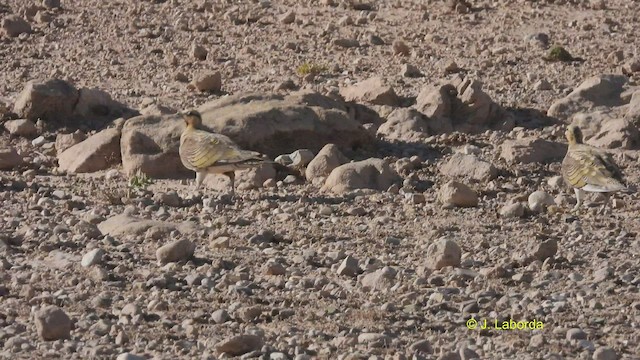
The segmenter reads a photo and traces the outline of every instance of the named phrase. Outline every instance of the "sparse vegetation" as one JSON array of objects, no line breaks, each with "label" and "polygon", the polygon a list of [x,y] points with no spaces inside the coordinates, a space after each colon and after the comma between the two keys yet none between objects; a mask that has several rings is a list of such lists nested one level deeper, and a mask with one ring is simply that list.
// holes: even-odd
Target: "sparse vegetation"
[{"label": "sparse vegetation", "polygon": [[128,187],[124,188],[107,189],[102,192],[103,200],[112,205],[121,205],[126,204],[134,197],[134,193],[141,190],[146,190],[147,187],[153,183],[153,180],[139,170],[138,172],[129,179]]},{"label": "sparse vegetation", "polygon": [[129,187],[133,189],[145,189],[154,182],[154,181],[145,174],[140,171],[138,171],[135,175],[130,178],[129,183]]},{"label": "sparse vegetation", "polygon": [[545,60],[553,62],[567,62],[575,60],[575,59],[564,47],[560,46],[555,46],[550,49],[550,50],[548,54],[544,59]]},{"label": "sparse vegetation", "polygon": [[328,69],[326,65],[306,62],[304,63],[298,67],[296,71],[299,76],[305,76],[309,74],[317,75],[328,71]]}]

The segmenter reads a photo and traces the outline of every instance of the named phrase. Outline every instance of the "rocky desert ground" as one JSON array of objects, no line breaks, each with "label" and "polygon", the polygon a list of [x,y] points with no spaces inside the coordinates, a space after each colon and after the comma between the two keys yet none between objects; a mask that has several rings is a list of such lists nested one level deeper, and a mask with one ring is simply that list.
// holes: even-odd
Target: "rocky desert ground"
[{"label": "rocky desert ground", "polygon": [[[499,0],[487,1],[209,0],[187,1],[9,0],[0,5],[0,357],[8,359],[392,359],[640,359],[640,195],[636,192],[640,179],[640,1],[552,1]],[[181,163],[177,151],[184,124],[176,111],[198,108],[208,129],[229,136],[243,148],[262,152],[275,161],[237,174],[237,193],[231,198],[225,177],[209,176],[203,189],[193,189],[193,175]],[[560,175],[567,144],[564,133],[569,123],[581,126],[586,143],[610,151],[631,191],[613,194],[609,210],[601,210],[602,197],[590,193],[584,207],[574,211],[575,195]]]}]

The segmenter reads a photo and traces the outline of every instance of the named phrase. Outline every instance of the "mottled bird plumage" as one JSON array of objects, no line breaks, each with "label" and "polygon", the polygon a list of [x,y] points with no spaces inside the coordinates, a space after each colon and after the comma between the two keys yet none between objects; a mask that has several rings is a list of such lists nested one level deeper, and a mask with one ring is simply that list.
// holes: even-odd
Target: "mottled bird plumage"
[{"label": "mottled bird plumage", "polygon": [[569,143],[567,152],[562,163],[562,175],[565,181],[576,190],[577,208],[581,203],[581,191],[605,193],[627,190],[623,182],[622,174],[611,156],[601,149],[588,145],[584,144],[581,130],[576,125],[570,125],[565,134]]},{"label": "mottled bird plumage", "polygon": [[243,150],[227,136],[210,132],[203,129],[201,116],[195,109],[181,113],[187,125],[180,138],[179,154],[182,162],[185,167],[196,172],[196,184],[198,188],[208,173],[226,174],[231,180],[232,193],[234,190],[234,171],[246,169],[257,166],[265,162],[265,157],[258,152]]}]

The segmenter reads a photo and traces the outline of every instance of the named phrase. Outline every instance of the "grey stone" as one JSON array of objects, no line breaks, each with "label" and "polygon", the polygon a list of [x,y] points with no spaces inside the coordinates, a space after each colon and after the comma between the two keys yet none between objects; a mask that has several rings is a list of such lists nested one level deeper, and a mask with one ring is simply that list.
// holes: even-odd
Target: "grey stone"
[{"label": "grey stone", "polygon": [[0,148],[0,170],[9,170],[19,166],[23,164],[24,160],[22,156],[12,147],[8,147],[6,148]]},{"label": "grey stone", "polygon": [[83,267],[87,267],[98,264],[100,263],[104,254],[105,254],[104,250],[98,248],[92,250],[87,253],[82,257],[81,264]]},{"label": "grey stone", "polygon": [[440,238],[428,246],[426,253],[426,266],[431,269],[440,269],[447,266],[451,266],[455,267],[460,265],[461,261],[461,250],[459,246],[455,241],[444,238]]},{"label": "grey stone", "polygon": [[223,340],[216,344],[216,350],[222,353],[226,353],[232,356],[239,356],[252,351],[260,349],[264,343],[262,337],[256,335],[246,334],[239,335]]},{"label": "grey stone", "polygon": [[32,29],[29,23],[22,18],[16,15],[9,15],[4,18],[2,22],[2,29],[5,34],[10,37],[16,37],[24,33],[31,33]]},{"label": "grey stone", "polygon": [[362,277],[361,282],[363,289],[374,290],[383,290],[393,286],[395,277],[398,271],[390,267],[385,267],[372,272],[367,274]]},{"label": "grey stone", "polygon": [[506,205],[501,208],[499,212],[500,216],[506,218],[516,218],[523,217],[525,213],[525,207],[523,203],[521,202],[516,202],[518,203],[510,204]]},{"label": "grey stone", "polygon": [[66,123],[73,118],[74,109],[79,99],[79,92],[71,83],[58,79],[52,79],[44,82],[29,81],[15,102],[13,111],[21,117],[34,121],[41,119],[45,121],[58,121],[62,123]]},{"label": "grey stone", "polygon": [[157,249],[156,254],[157,259],[159,263],[164,264],[171,262],[185,261],[189,259],[193,256],[195,249],[195,244],[187,239],[180,239],[182,240],[177,240],[163,246]]},{"label": "grey stone", "polygon": [[120,131],[112,128],[104,130],[69,148],[58,155],[58,161],[60,169],[72,173],[85,173],[103,170],[120,163],[121,154],[120,147]]},{"label": "grey stone", "polygon": [[431,344],[428,340],[424,339],[420,340],[413,343],[409,346],[409,350],[412,352],[418,352],[426,354],[431,354],[433,351]]},{"label": "grey stone", "polygon": [[35,136],[38,131],[34,123],[27,119],[19,119],[15,120],[9,120],[4,123],[4,127],[8,130],[10,134],[18,136],[29,137]]},{"label": "grey stone", "polygon": [[35,316],[36,329],[38,334],[43,340],[50,341],[70,338],[71,325],[71,321],[67,314],[63,310],[56,306],[50,305],[52,306],[47,306],[38,311]]},{"label": "grey stone", "polygon": [[593,354],[593,360],[617,360],[620,358],[619,357],[615,350],[611,348],[607,347],[597,347]]},{"label": "grey stone", "polygon": [[205,92],[220,92],[222,87],[222,77],[219,71],[213,72],[205,72],[197,74],[193,79],[192,84],[198,91]]},{"label": "grey stone", "polygon": [[345,193],[357,189],[371,189],[381,191],[388,189],[394,183],[399,181],[399,176],[389,165],[384,159],[371,158],[366,160],[344,164],[333,169],[327,178],[322,188],[323,191],[327,191],[339,194]]},{"label": "grey stone", "polygon": [[341,275],[353,277],[357,276],[360,271],[358,264],[358,260],[348,255],[341,263],[337,270],[337,274]]},{"label": "grey stone", "polygon": [[554,142],[537,138],[524,138],[526,139],[508,140],[504,141],[500,148],[500,157],[511,164],[520,163],[524,164],[535,163],[547,163],[555,161],[562,160],[566,154],[567,148],[566,144]]},{"label": "grey stone", "polygon": [[346,87],[340,89],[340,94],[348,101],[363,102],[367,102],[378,105],[399,106],[399,99],[393,88],[385,84],[381,78],[377,77],[373,77],[350,86]]},{"label": "grey stone", "polygon": [[217,324],[221,324],[229,320],[231,318],[230,317],[227,311],[223,309],[218,309],[211,314],[211,319]]},{"label": "grey stone", "polygon": [[446,208],[451,207],[473,207],[477,206],[479,201],[477,193],[464,184],[456,181],[449,181],[438,190],[438,199]]},{"label": "grey stone", "polygon": [[308,180],[313,182],[317,179],[321,180],[327,177],[335,168],[348,162],[348,160],[342,153],[336,145],[332,144],[327,144],[322,148],[314,158],[310,161],[305,170],[305,175]]},{"label": "grey stone", "polygon": [[569,340],[582,340],[587,338],[587,334],[582,330],[578,328],[572,328],[567,331],[566,335],[566,339]]},{"label": "grey stone", "polygon": [[399,140],[407,142],[413,142],[423,140],[429,136],[428,124],[429,120],[426,116],[414,109],[408,108],[399,108],[392,111],[387,118],[387,121],[378,128],[377,133],[379,136],[383,136],[388,139]]},{"label": "grey stone", "polygon": [[440,167],[440,171],[445,175],[452,177],[468,177],[475,180],[482,181],[489,181],[494,179],[497,177],[498,171],[491,163],[484,161],[473,155],[467,155],[459,153],[454,153],[445,164]]},{"label": "grey stone", "polygon": [[430,118],[430,129],[433,134],[449,133],[455,130],[460,132],[477,133],[490,129],[510,130],[513,126],[514,120],[505,110],[491,99],[489,95],[482,90],[482,82],[475,79],[457,74],[449,83],[428,85],[422,88],[416,100],[415,108]]},{"label": "grey stone", "polygon": [[564,98],[557,101],[552,104],[547,112],[549,116],[556,117],[564,120],[578,112],[583,112],[601,106],[606,107],[619,106],[624,103],[620,96],[624,90],[624,86],[628,81],[626,76],[622,75],[613,75],[607,74],[590,77],[586,80]]},{"label": "grey stone", "polygon": [[547,206],[553,205],[555,204],[553,196],[544,191],[535,191],[529,195],[528,200],[529,209],[535,212],[540,212],[545,210]]}]

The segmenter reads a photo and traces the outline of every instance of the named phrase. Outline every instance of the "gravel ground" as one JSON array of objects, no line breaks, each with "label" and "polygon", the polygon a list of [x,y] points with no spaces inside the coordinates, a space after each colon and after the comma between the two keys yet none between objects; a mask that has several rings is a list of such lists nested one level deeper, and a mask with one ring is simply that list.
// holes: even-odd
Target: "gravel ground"
[{"label": "gravel ground", "polygon": [[[290,182],[279,172],[276,186],[238,191],[232,202],[215,191],[196,192],[185,180],[157,179],[133,188],[120,167],[88,174],[59,173],[53,156],[34,145],[31,138],[0,133],[0,147],[13,146],[26,156],[26,166],[0,172],[0,357],[10,359],[210,359],[230,357],[276,359],[640,359],[640,196],[636,193],[615,195],[612,212],[601,214],[597,197],[579,212],[570,212],[574,192],[556,182],[561,162],[523,164],[506,161],[499,153],[505,141],[530,137],[565,143],[562,125],[546,118],[547,108],[593,75],[623,72],[639,59],[640,1],[471,1],[467,10],[461,1],[381,1],[368,3],[325,0],[300,3],[293,1],[63,1],[60,9],[50,0],[27,6],[22,1],[10,0],[0,5],[0,19],[16,14],[28,20],[33,32],[15,37],[0,35],[0,103],[13,104],[29,79],[63,78],[81,87],[102,89],[134,110],[157,104],[176,110],[198,106],[222,95],[198,92],[189,83],[203,70],[221,71],[223,93],[289,92],[280,85],[291,79],[294,89],[312,89],[324,94],[373,76],[381,76],[409,106],[424,85],[444,80],[451,69],[481,80],[489,97],[514,113],[517,129],[429,139],[429,151],[414,154],[382,142],[370,156],[385,157],[402,176],[399,186],[383,191],[360,189],[336,196],[300,179]],[[458,152],[474,152],[494,165],[498,172],[493,180],[462,178],[478,195],[478,206],[450,208],[438,200],[449,177],[442,175],[444,163]],[[632,149],[612,149],[629,184],[640,184],[639,151]],[[584,61],[548,62],[542,59],[556,43]],[[558,205],[541,212],[532,211],[529,195],[542,190]],[[536,329],[495,330],[494,325],[510,320],[531,322]],[[520,202],[525,206],[522,216],[508,217],[500,213],[506,205]],[[326,67],[315,78],[298,74],[304,63]],[[400,71],[405,63],[417,67],[422,77],[406,77]],[[489,329],[468,329],[471,317]],[[45,139],[55,139],[56,130],[44,129]],[[635,71],[627,80],[635,87],[640,73]],[[346,48],[337,44],[346,39],[359,44]],[[405,166],[413,154],[420,158]]]}]

